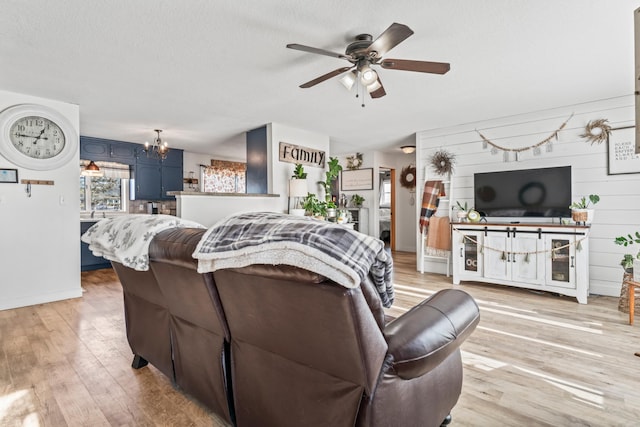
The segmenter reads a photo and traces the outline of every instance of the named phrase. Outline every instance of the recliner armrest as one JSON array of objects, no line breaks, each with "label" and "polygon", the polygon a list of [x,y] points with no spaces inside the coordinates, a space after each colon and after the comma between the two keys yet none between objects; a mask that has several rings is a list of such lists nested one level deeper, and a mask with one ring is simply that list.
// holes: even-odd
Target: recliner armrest
[{"label": "recliner armrest", "polygon": [[385,326],[384,333],[388,346],[388,354],[392,356],[391,363],[398,376],[404,379],[416,378],[430,371],[460,347],[462,343],[473,331],[479,322],[480,316],[479,309],[473,298],[465,292],[457,289],[446,289],[438,292]]}]

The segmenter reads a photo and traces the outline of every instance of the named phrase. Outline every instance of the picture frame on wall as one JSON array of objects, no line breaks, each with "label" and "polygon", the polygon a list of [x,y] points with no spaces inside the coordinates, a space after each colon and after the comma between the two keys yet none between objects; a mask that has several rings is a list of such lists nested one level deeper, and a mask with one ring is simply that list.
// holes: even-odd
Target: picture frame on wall
[{"label": "picture frame on wall", "polygon": [[607,138],[608,172],[608,175],[623,174],[640,173],[640,155],[635,153],[635,126],[629,126],[612,129]]},{"label": "picture frame on wall", "polygon": [[341,171],[341,191],[373,190],[373,168],[366,168],[364,169],[345,170]]},{"label": "picture frame on wall", "polygon": [[3,168],[1,169],[0,170],[0,183],[18,183],[18,170],[16,169],[7,169]]}]

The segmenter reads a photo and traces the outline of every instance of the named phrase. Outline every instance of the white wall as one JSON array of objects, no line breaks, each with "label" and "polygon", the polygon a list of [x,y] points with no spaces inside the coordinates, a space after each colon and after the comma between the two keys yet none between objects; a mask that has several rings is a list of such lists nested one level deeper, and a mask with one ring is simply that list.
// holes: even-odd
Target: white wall
[{"label": "white wall", "polygon": [[[395,238],[396,244],[396,250],[401,251],[416,252],[416,242],[415,235],[417,228],[417,219],[415,207],[415,193],[413,194],[414,200],[412,205],[411,200],[412,193],[407,189],[400,185],[400,176],[403,168],[415,163],[415,154],[408,155],[400,152],[396,154],[386,153],[379,153],[378,162],[378,169],[383,168],[395,169],[395,196],[396,200],[394,216],[396,234]],[[378,224],[378,217],[373,220]]]},{"label": "white wall", "polygon": [[[280,194],[280,205],[283,213],[287,211],[289,182],[293,174],[295,164],[279,161],[279,142],[285,142],[291,144],[323,151],[326,153],[325,166],[330,156],[330,141],[329,136],[291,127],[277,123],[272,123],[267,126],[267,134],[270,157],[269,162],[271,169],[269,173],[269,193]],[[304,165],[305,172],[307,172],[307,179],[308,191],[317,195],[322,199],[324,198],[324,193],[320,186],[316,185],[318,181],[324,181],[326,168],[320,168],[307,165]]]},{"label": "white wall", "polygon": [[[369,227],[368,234],[375,237],[379,237],[379,215],[378,211],[379,203],[378,197],[379,193],[379,173],[381,168],[395,169],[396,175],[395,195],[396,199],[396,210],[394,219],[396,228],[396,251],[416,252],[416,240],[415,235],[417,227],[417,219],[414,206],[410,204],[411,193],[406,189],[400,186],[399,181],[402,168],[415,163],[415,156],[402,153],[386,153],[374,151],[371,152],[363,152],[363,163],[360,169],[373,168],[374,183],[373,190],[340,191],[346,195],[349,202],[353,194],[358,194],[366,199],[362,206],[368,208],[369,216]],[[338,155],[341,164],[346,170],[347,157],[356,153],[345,153]]]},{"label": "white wall", "polygon": [[[573,199],[590,194],[599,194],[602,200],[595,207],[595,218],[590,231],[590,293],[619,297],[622,277],[622,270],[619,263],[624,253],[631,252],[636,253],[639,247],[625,248],[614,244],[614,237],[640,230],[640,217],[636,214],[640,206],[640,174],[608,175],[607,163],[607,144],[590,144],[585,138],[580,137],[589,121],[605,118],[613,128],[634,125],[635,110],[633,95],[610,99],[586,103],[445,128],[418,132],[416,136],[417,154],[418,194],[422,187],[426,173],[434,173],[429,171],[428,160],[435,150],[443,148],[456,155],[453,184],[457,200],[466,201],[473,206],[473,173],[482,172],[571,165],[573,178],[572,188]],[[574,115],[553,143],[552,152],[547,152],[544,147],[540,156],[534,156],[531,151],[523,152],[519,161],[503,162],[502,152],[493,156],[490,149],[483,149],[482,141],[475,129],[480,130],[487,138],[506,147],[513,148],[530,146],[545,139],[563,123],[573,113]],[[427,271],[444,273],[444,263],[427,262]]]},{"label": "white wall", "polygon": [[[36,171],[18,167],[0,156],[0,168],[17,168],[19,179],[54,180],[54,185],[33,185],[30,199],[25,192],[25,185],[0,183],[0,309],[7,309],[81,296],[80,275],[80,234],[79,225],[80,211],[78,191],[79,181],[79,150],[68,164],[58,169],[47,171]],[[0,111],[20,103],[35,103],[56,109],[68,119],[79,136],[79,106],[5,91],[0,91]]]}]

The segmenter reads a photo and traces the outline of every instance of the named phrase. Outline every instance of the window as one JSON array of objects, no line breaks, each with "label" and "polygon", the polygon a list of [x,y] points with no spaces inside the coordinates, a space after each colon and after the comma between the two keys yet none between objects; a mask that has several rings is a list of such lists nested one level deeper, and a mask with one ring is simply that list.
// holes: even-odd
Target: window
[{"label": "window", "polygon": [[379,206],[384,207],[391,207],[391,181],[387,179],[381,180],[380,191],[380,195]]},{"label": "window", "polygon": [[[81,211],[103,211],[120,212],[127,211],[128,190],[129,176],[129,166],[108,162],[96,162],[104,176],[80,176],[80,199]],[[81,172],[88,161],[81,161]]]},{"label": "window", "polygon": [[246,193],[246,163],[217,160],[211,160],[211,166],[202,168],[203,192],[230,193]]}]

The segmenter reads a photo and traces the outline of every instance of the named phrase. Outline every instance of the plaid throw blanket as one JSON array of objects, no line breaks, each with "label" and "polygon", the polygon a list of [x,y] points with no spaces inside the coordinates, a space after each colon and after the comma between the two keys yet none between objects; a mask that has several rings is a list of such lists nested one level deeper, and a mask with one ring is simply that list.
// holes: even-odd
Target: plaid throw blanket
[{"label": "plaid throw blanket", "polygon": [[237,268],[255,264],[284,264],[302,268],[324,276],[347,288],[357,288],[368,274],[381,297],[383,306],[388,307],[393,303],[394,293],[391,277],[392,269],[392,258],[384,249],[384,243],[380,240],[336,224],[303,217],[270,212],[250,212],[230,216],[214,225],[206,232],[193,253],[193,257],[198,259],[198,272],[204,273],[226,268]]},{"label": "plaid throw blanket", "polygon": [[81,241],[89,244],[89,248],[94,255],[103,257],[108,260],[118,262],[130,268],[140,271],[145,271],[149,269],[149,257],[148,252],[151,241],[156,234],[166,229],[178,227],[205,228],[200,224],[168,215],[123,215],[100,220],[85,232],[81,237]]},{"label": "plaid throw blanket", "polygon": [[425,181],[422,201],[421,212],[419,222],[419,229],[422,234],[428,227],[430,217],[436,212],[439,202],[439,198],[445,195],[444,190],[444,185],[441,180]]}]

